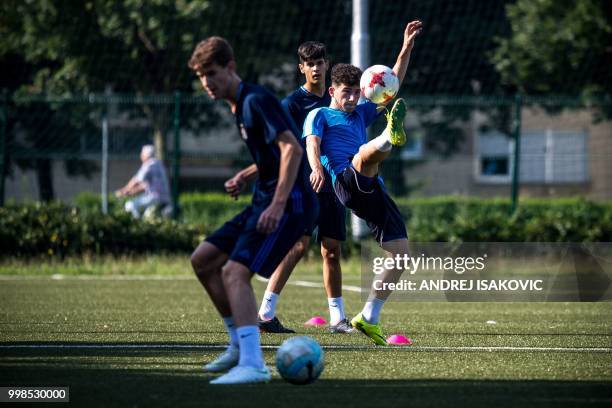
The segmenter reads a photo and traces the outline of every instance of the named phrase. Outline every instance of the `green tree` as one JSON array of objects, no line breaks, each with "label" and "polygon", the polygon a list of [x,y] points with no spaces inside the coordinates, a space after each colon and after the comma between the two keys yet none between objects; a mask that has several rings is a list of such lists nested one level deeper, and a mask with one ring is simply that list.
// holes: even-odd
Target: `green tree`
[{"label": "green tree", "polygon": [[88,177],[98,168],[94,162],[82,159],[79,154],[78,147],[83,134],[100,134],[89,117],[89,106],[58,102],[51,104],[37,98],[23,100],[23,91],[20,97],[10,98],[25,83],[30,83],[33,73],[38,67],[25,61],[21,55],[9,53],[0,56],[0,64],[3,68],[4,75],[0,76],[0,87],[3,91],[2,100],[2,110],[6,113],[8,120],[6,124],[6,148],[10,154],[5,155],[4,168],[0,170],[6,176],[10,175],[15,164],[25,170],[33,169],[36,174],[40,200],[49,201],[54,199],[52,158],[62,159],[67,175],[82,175]]},{"label": "green tree", "polygon": [[[36,92],[57,95],[78,95],[90,92],[101,92],[109,88],[118,93],[129,93],[139,95],[171,93],[178,89],[190,89],[191,80],[186,65],[187,56],[194,43],[194,35],[198,32],[196,28],[204,21],[209,2],[205,1],[125,0],[121,1],[103,0],[75,1],[28,0],[3,2],[3,13],[10,22],[10,30],[4,35],[0,49],[21,53],[26,62],[34,66],[31,82],[23,84],[29,93]],[[160,152],[164,151],[164,133],[168,126],[168,114],[151,103],[141,103],[140,108],[149,119],[155,130],[155,140]]]},{"label": "green tree", "polygon": [[[194,77],[186,66],[187,59],[198,40],[213,34],[225,36],[234,46],[239,72],[244,79],[271,85],[281,97],[295,87],[301,78],[296,69],[296,46],[305,40],[318,40],[327,44],[332,64],[350,60],[351,0],[325,1],[243,0],[6,0],[0,3],[0,66],[15,64],[7,56],[17,55],[20,66],[4,87],[23,93],[44,93],[58,95],[80,95],[112,89],[115,93],[132,95],[169,94],[177,90],[190,94],[194,92]],[[452,96],[507,95],[508,89],[500,85],[499,76],[486,56],[495,47],[492,38],[509,30],[503,6],[511,0],[426,0],[412,0],[408,2],[370,2],[371,62],[393,65],[401,44],[403,29],[408,21],[419,18],[425,23],[425,29],[416,46],[402,93],[410,102],[411,95],[443,94]],[[464,138],[464,122],[470,118],[472,106],[440,105],[431,100],[412,105],[421,115],[428,149],[446,156],[456,152]],[[162,148],[169,125],[171,107],[144,98],[137,101],[135,114],[146,115],[153,126],[157,145]],[[201,109],[201,99],[196,112],[195,104],[184,106],[185,119],[182,123],[192,127],[200,127],[204,124],[194,119],[203,116],[207,124],[219,121],[214,109]],[[508,106],[484,106],[493,121],[508,124]],[[287,66],[293,73],[293,81],[287,73]],[[393,185],[403,185],[401,180]]]},{"label": "green tree", "polygon": [[515,3],[507,6],[507,13],[511,26],[511,31],[507,37],[498,37],[496,50],[491,54],[491,60],[505,83],[518,88],[521,92],[538,95],[546,94],[592,96],[608,94],[612,91],[612,52],[610,46],[612,42],[612,9],[608,0],[519,0]]},{"label": "green tree", "polygon": [[[110,89],[117,94],[136,95],[136,114],[145,115],[153,126],[155,143],[162,156],[165,151],[166,133],[170,126],[173,105],[162,103],[157,99],[137,97],[155,94],[167,95],[179,90],[189,93],[193,91],[193,76],[187,67],[188,58],[198,40],[212,34],[225,35],[235,44],[237,56],[248,79],[254,79],[256,72],[271,72],[289,45],[294,46],[296,34],[290,37],[282,33],[292,33],[291,27],[300,9],[279,0],[265,0],[259,5],[267,11],[271,26],[268,35],[254,47],[260,33],[248,29],[254,18],[245,16],[252,4],[245,0],[210,1],[204,0],[88,0],[82,1],[60,0],[6,0],[0,4],[0,63],[4,72],[14,71],[18,74],[3,80],[2,87],[21,95],[40,94],[59,96],[72,96],[104,91]],[[41,198],[47,200],[53,197],[49,161],[44,157],[21,165],[38,169]],[[50,139],[58,136],[49,132],[42,133],[34,126],[27,132],[31,149],[54,145]],[[203,126],[219,119],[214,110],[199,112],[206,123],[189,118],[191,126]],[[70,117],[69,106],[48,106],[52,123],[59,108],[63,109],[62,115]],[[14,113],[21,112],[25,115],[35,106],[23,106],[14,108]],[[64,128],[61,139],[68,145],[68,128]],[[77,123],[75,131],[84,127],[84,123]],[[88,116],[79,115],[85,122]]]}]

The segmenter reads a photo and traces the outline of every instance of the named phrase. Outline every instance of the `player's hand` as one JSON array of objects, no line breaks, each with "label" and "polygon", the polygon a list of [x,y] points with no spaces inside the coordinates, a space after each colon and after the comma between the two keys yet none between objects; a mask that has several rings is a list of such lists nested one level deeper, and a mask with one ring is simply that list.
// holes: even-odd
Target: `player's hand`
[{"label": "player's hand", "polygon": [[245,188],[246,184],[245,180],[238,174],[233,177],[225,182],[224,186],[226,191],[233,199],[237,200],[241,192]]},{"label": "player's hand", "polygon": [[260,216],[256,227],[257,231],[263,234],[269,234],[273,232],[277,229],[284,212],[284,205],[272,203],[262,212]]},{"label": "player's hand", "polygon": [[419,35],[422,30],[422,21],[416,20],[407,24],[404,33],[404,40],[403,47],[406,49],[411,50],[414,45],[415,38]]},{"label": "player's hand", "polygon": [[321,168],[317,168],[311,171],[310,178],[311,185],[315,193],[319,193],[323,187],[325,180],[325,176],[323,171]]}]

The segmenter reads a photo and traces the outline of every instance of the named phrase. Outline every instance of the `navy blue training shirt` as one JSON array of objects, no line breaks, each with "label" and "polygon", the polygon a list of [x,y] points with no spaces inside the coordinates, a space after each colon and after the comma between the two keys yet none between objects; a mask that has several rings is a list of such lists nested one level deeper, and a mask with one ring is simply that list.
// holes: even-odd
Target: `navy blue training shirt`
[{"label": "navy blue training shirt", "polygon": [[[302,86],[284,98],[281,103],[284,109],[289,113],[299,130],[298,136],[301,140],[303,148],[306,149],[305,139],[301,139],[303,126],[308,113],[314,109],[322,107],[328,107],[331,102],[331,97],[327,91],[322,97],[308,91],[304,86]],[[321,192],[333,192],[330,175],[325,170],[325,181]],[[308,175],[312,172],[309,165],[306,161],[306,167]]]},{"label": "navy blue training shirt", "polygon": [[[247,146],[258,169],[258,179],[254,190],[253,203],[257,205],[268,205],[274,195],[278,179],[280,164],[280,150],[275,142],[278,134],[289,129],[299,141],[300,134],[295,127],[293,121],[283,109],[279,101],[266,89],[258,85],[242,82],[239,87],[235,117],[242,139],[246,142]],[[311,192],[304,167],[306,159],[304,153],[293,189],[302,192]]]},{"label": "navy blue training shirt", "polygon": [[308,91],[302,86],[284,98],[281,103],[282,105],[292,118],[299,130],[301,135],[301,131],[306,117],[311,110],[321,107],[328,107],[331,102],[331,97],[327,92],[321,97]]}]

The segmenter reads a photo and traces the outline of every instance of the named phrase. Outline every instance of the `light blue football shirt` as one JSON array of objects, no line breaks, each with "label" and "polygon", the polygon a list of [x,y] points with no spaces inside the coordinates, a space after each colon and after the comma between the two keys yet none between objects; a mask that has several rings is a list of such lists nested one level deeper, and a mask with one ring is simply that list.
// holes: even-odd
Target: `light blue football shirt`
[{"label": "light blue football shirt", "polygon": [[319,137],[321,141],[320,147],[322,164],[332,177],[332,183],[335,184],[336,176],[346,169],[349,165],[353,156],[359,151],[359,147],[367,142],[367,128],[378,116],[376,104],[367,101],[357,105],[356,109],[350,113],[327,107],[318,108],[309,112],[304,123],[302,139],[312,135]]}]

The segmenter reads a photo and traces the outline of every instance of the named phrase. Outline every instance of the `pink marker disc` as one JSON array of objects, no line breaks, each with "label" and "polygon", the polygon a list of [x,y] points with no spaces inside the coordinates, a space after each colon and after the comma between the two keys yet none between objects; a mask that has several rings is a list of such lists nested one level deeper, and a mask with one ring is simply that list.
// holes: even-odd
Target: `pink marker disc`
[{"label": "pink marker disc", "polygon": [[387,339],[387,343],[391,345],[400,345],[404,346],[407,345],[412,345],[413,341],[411,339],[404,336],[400,334],[396,334],[389,336]]},{"label": "pink marker disc", "polygon": [[313,316],[313,317],[308,320],[308,321],[303,324],[306,326],[318,326],[325,325],[328,323],[327,322],[323,317],[319,316]]}]

